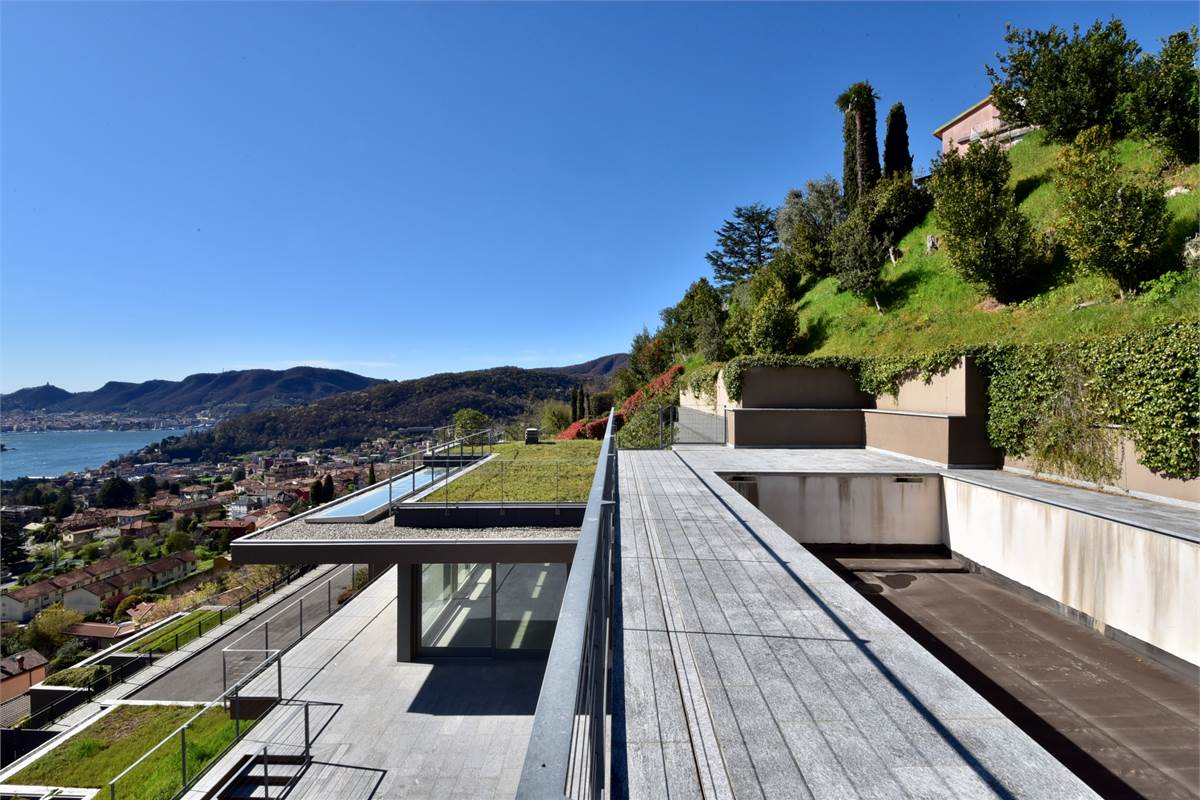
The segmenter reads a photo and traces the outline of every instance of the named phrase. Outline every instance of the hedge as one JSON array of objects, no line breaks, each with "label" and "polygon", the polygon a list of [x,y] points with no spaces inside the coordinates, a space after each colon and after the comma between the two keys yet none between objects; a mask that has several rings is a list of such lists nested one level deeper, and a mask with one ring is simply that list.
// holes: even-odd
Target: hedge
[{"label": "hedge", "polygon": [[1200,320],[1165,322],[1122,335],[1031,345],[995,345],[954,348],[907,356],[880,357],[765,355],[738,356],[725,365],[725,386],[731,399],[741,399],[745,371],[755,367],[789,367],[838,368],[848,371],[864,393],[895,395],[903,381],[945,374],[965,356],[974,356],[988,381],[988,432],[992,445],[1013,456],[1030,457],[1035,463],[1091,480],[1110,479],[1117,469],[1115,447],[1105,445],[1102,426],[1121,426],[1137,448],[1141,465],[1165,477],[1187,480],[1200,476]]}]

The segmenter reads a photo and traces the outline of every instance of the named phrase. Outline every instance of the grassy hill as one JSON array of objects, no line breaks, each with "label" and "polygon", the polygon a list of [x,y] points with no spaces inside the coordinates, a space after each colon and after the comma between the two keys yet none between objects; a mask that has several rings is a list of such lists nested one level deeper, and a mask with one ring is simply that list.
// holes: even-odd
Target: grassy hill
[{"label": "grassy hill", "polygon": [[[1116,283],[1102,277],[1061,273],[1046,275],[1045,290],[1030,300],[1007,307],[987,308],[984,290],[965,281],[951,266],[944,252],[925,253],[926,235],[939,233],[934,211],[899,243],[903,257],[883,270],[880,297],[883,313],[879,313],[871,302],[839,290],[834,277],[813,284],[794,305],[802,328],[808,327],[808,352],[814,355],[895,355],[992,342],[1027,342],[1072,339],[1103,333],[1122,333],[1153,321],[1200,316],[1200,279],[1192,272],[1182,276],[1169,293],[1161,290],[1121,300]],[[1011,148],[1012,180],[1022,210],[1039,232],[1053,230],[1061,200],[1051,178],[1061,146],[1046,143],[1038,131]],[[1171,198],[1167,203],[1173,217],[1171,247],[1178,253],[1187,237],[1196,234],[1200,203],[1200,165],[1166,172],[1165,186],[1186,186],[1192,193]],[[1125,140],[1118,144],[1118,156],[1124,170],[1151,178],[1162,171],[1163,154],[1141,141]]]}]

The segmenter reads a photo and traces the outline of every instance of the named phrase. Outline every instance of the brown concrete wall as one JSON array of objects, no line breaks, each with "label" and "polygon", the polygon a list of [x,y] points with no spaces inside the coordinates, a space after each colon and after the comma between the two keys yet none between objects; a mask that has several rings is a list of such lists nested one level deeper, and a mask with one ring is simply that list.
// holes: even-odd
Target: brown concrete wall
[{"label": "brown concrete wall", "polygon": [[864,413],[866,446],[923,459],[942,465],[951,463],[950,436],[950,418],[943,415],[930,415],[884,411],[868,411]]},{"label": "brown concrete wall", "polygon": [[746,371],[743,377],[741,407],[749,409],[845,408],[856,409],[873,407],[871,396],[860,391],[850,374],[841,369],[799,367],[777,368],[754,367]]},{"label": "brown concrete wall", "polygon": [[[1131,440],[1123,437],[1119,439],[1117,456],[1120,474],[1115,484],[1100,484],[1104,488],[1154,498],[1200,505],[1200,478],[1187,481],[1165,478],[1150,471],[1139,462],[1135,446]],[[1004,455],[1003,466],[1018,471],[1035,471],[1031,463],[1022,458]],[[1088,486],[1098,485],[1085,481],[1080,481],[1064,476],[1042,473],[1051,477]]]},{"label": "brown concrete wall", "polygon": [[865,444],[863,414],[860,409],[760,409],[743,408],[727,410],[727,443],[736,447],[791,446],[830,447],[861,447]]}]

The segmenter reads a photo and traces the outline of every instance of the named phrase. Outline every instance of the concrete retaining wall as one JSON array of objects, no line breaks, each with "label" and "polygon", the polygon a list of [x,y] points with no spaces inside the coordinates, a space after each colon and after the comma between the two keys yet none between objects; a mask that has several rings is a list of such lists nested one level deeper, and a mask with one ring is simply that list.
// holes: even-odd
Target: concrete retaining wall
[{"label": "concrete retaining wall", "polygon": [[[1152,472],[1139,462],[1136,448],[1131,440],[1121,437],[1118,444],[1117,458],[1120,470],[1120,474],[1115,484],[1105,484],[1104,488],[1111,489],[1147,498],[1200,506],[1200,478],[1187,481],[1166,478]],[[1004,456],[1003,467],[1020,472],[1033,472],[1032,465],[1026,460],[1010,456]],[[1062,476],[1051,476],[1069,481],[1073,480]],[[1095,485],[1086,482],[1072,481],[1089,486]]]},{"label": "concrete retaining wall", "polygon": [[976,467],[998,466],[999,454],[989,443],[982,418],[904,411],[864,410],[865,446],[926,460],[943,466]]},{"label": "concrete retaining wall", "polygon": [[742,481],[729,479],[740,476],[725,476],[731,485],[797,541],[806,544],[940,545],[943,541],[941,483],[938,475],[883,476],[879,475],[835,475],[755,474]]},{"label": "concrete retaining wall", "polygon": [[743,376],[741,407],[764,409],[806,408],[813,409],[859,409],[872,407],[874,403],[870,395],[860,391],[852,376],[844,370],[833,368],[790,367],[784,368],[755,367],[746,370]]},{"label": "concrete retaining wall", "polygon": [[731,408],[726,411],[728,443],[736,447],[790,446],[795,447],[862,447],[865,442],[862,410],[855,409],[795,409]]},{"label": "concrete retaining wall", "polygon": [[1187,662],[1200,665],[1200,624],[1197,620],[1196,587],[1200,585],[1200,544],[979,486],[943,476],[947,541],[954,552],[1083,615],[1083,620],[1116,638],[1130,637]]}]

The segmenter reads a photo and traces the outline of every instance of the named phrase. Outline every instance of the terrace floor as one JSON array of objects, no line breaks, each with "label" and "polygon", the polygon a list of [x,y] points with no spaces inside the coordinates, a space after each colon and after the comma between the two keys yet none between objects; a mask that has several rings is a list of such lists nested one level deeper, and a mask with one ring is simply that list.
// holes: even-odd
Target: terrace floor
[{"label": "terrace floor", "polygon": [[620,605],[615,646],[616,703],[613,722],[615,789],[632,797],[1024,797],[1079,798],[1094,792],[840,578],[715,475],[714,470],[770,471],[777,460],[781,471],[933,472],[919,463],[863,451],[747,452],[712,447],[662,451],[624,451],[620,458],[621,524]]},{"label": "terrace floor", "polygon": [[[310,706],[313,762],[287,796],[292,800],[340,798],[344,800],[397,797],[484,798],[513,796],[519,779],[545,660],[509,660],[424,663],[396,662],[396,576],[394,567],[283,656],[283,694],[292,701],[276,707],[185,796],[194,800],[220,780],[242,754],[260,752],[265,745],[271,753],[297,753],[303,745],[303,708],[296,700],[325,704]],[[253,681],[244,694],[274,694],[277,677],[273,669]]]},{"label": "terrace floor", "polygon": [[955,559],[821,554],[835,562],[881,608],[971,682],[993,702],[1107,796],[1136,796],[1161,800],[1193,800],[1200,797],[1200,687],[1191,680],[1141,656],[1104,635],[1034,603],[989,576],[970,572]]}]

